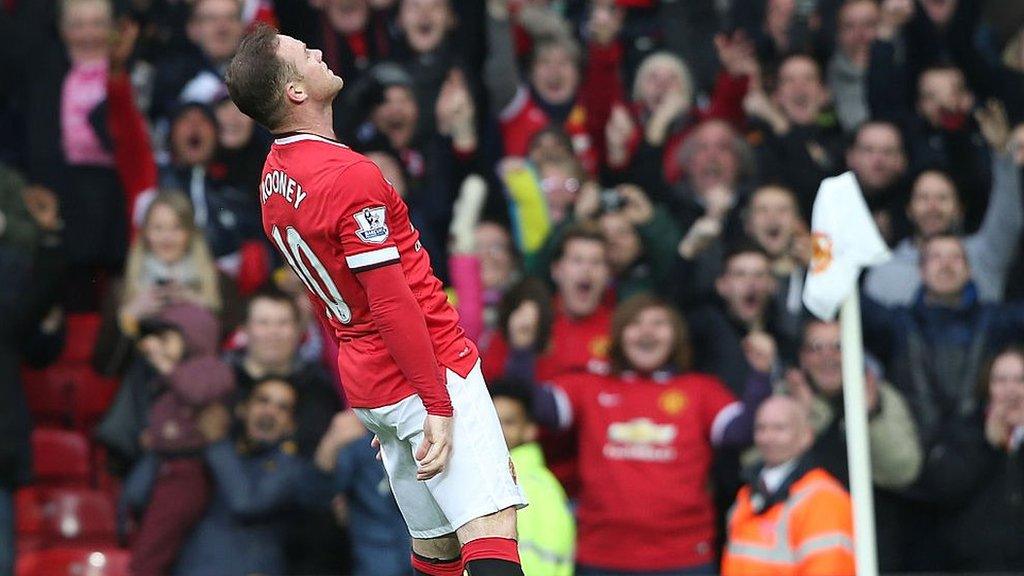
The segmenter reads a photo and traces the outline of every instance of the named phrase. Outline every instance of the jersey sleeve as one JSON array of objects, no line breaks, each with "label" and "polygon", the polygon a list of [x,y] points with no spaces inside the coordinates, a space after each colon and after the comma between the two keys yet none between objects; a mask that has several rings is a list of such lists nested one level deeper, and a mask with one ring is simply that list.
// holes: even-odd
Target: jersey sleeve
[{"label": "jersey sleeve", "polygon": [[710,438],[714,441],[721,436],[732,419],[742,412],[743,406],[735,397],[717,378],[708,376],[701,376],[698,385],[701,410],[702,425]]},{"label": "jersey sleeve", "polygon": [[337,189],[341,207],[338,216],[338,230],[347,265],[353,273],[357,273],[399,262],[399,251],[392,236],[398,209],[397,195],[375,164],[367,160],[356,163],[346,169],[339,177]]}]

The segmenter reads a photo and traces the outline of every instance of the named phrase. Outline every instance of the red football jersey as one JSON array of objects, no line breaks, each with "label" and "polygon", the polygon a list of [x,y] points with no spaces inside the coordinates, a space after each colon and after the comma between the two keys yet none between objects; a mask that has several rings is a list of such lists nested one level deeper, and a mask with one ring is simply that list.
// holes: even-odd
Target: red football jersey
[{"label": "red football jersey", "polygon": [[652,377],[583,375],[565,377],[554,382],[567,395],[579,441],[579,471],[581,483],[578,501],[578,538],[577,559],[580,564],[615,570],[665,570],[711,563],[714,559],[715,516],[709,488],[709,471],[713,457],[712,438],[720,434],[723,425],[738,408],[734,397],[715,377],[697,374],[672,375],[660,372]]},{"label": "red football jersey", "polygon": [[[520,86],[514,98],[501,113],[499,119],[506,155],[525,157],[528,152],[530,141],[536,133],[546,128],[551,122],[546,113],[534,99],[526,86]],[[562,127],[569,136],[575,153],[589,174],[597,171],[597,152],[593,147],[590,136],[587,132],[585,108],[576,102]]]},{"label": "red football jersey", "polygon": [[465,337],[456,312],[450,305],[408,216],[407,207],[373,162],[336,141],[310,134],[298,134],[276,139],[267,158],[262,175],[260,195],[264,231],[308,289],[315,306],[339,341],[338,360],[342,383],[351,407],[374,408],[392,404],[416,393],[389,352],[373,321],[367,296],[355,273],[382,266],[400,264],[413,294],[422,309],[438,363],[466,377],[479,357],[474,344]]}]

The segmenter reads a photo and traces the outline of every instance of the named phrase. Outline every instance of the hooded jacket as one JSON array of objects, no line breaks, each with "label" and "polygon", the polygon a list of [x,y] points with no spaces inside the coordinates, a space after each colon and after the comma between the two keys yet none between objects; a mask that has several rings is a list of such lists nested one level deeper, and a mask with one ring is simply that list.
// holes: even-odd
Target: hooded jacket
[{"label": "hooded jacket", "polygon": [[203,407],[217,401],[227,400],[235,385],[234,375],[231,368],[216,357],[219,334],[219,323],[213,315],[203,308],[192,304],[177,304],[169,307],[162,312],[158,319],[180,332],[185,342],[184,359],[168,374],[160,377],[160,386],[164,391],[159,394],[151,408],[148,432],[155,452],[166,454],[194,452],[206,446],[206,439],[197,428],[195,418]]}]

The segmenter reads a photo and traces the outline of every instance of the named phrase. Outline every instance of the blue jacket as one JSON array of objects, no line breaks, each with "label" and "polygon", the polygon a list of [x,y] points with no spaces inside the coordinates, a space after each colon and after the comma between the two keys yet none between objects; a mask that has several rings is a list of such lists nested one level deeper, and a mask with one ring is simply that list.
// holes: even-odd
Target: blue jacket
[{"label": "blue jacket", "polygon": [[363,437],[342,448],[339,452],[334,477],[334,490],[346,496],[348,504],[350,531],[354,564],[353,576],[410,576],[410,537],[405,523],[392,494],[383,466],[376,459],[376,452],[370,445],[373,435],[369,432]]},{"label": "blue jacket", "polygon": [[210,445],[204,453],[216,489],[209,509],[182,549],[175,573],[192,576],[241,576],[256,573],[272,575],[285,573],[284,541],[291,511],[327,500],[327,484],[311,465],[282,445],[260,452],[240,454],[230,442],[223,441]]},{"label": "blue jacket", "polygon": [[976,444],[983,429],[981,409],[976,392],[977,379],[987,359],[1004,346],[1024,339],[1024,303],[998,304],[980,302],[975,285],[969,282],[958,305],[951,307],[926,302],[922,288],[911,306],[884,307],[867,297],[862,298],[862,316],[865,346],[874,354],[885,361],[891,381],[905,397],[915,419],[926,459],[916,492],[922,497],[949,500],[961,494],[963,483],[958,478],[963,467],[946,457],[952,452],[961,452],[964,446]]}]

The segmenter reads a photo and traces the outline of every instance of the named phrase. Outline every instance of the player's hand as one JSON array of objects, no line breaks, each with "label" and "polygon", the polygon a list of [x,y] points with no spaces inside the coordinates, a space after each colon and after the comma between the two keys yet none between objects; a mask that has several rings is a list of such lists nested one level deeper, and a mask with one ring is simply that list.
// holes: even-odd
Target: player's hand
[{"label": "player's hand", "polygon": [[423,425],[424,439],[414,456],[419,463],[417,474],[417,480],[422,481],[428,480],[443,472],[446,467],[451,454],[452,442],[452,417],[448,417],[428,414]]},{"label": "player's hand", "polygon": [[375,456],[378,461],[382,461],[381,447],[381,443],[378,436],[374,435],[371,441],[371,447],[377,451]]}]

